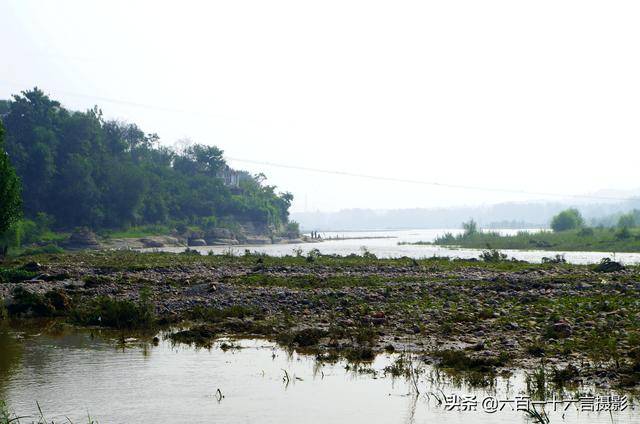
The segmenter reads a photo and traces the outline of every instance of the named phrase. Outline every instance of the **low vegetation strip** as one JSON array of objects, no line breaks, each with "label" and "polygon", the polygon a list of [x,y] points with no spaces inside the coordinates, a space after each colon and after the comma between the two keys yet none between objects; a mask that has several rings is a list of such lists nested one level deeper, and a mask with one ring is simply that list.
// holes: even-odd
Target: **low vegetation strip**
[{"label": "low vegetation strip", "polygon": [[542,231],[538,232],[530,232],[522,231],[512,235],[506,235],[495,232],[477,232],[470,234],[463,234],[455,235],[448,233],[436,239],[433,243],[419,242],[413,244],[432,244],[444,246],[457,246],[469,248],[479,248],[534,250],[575,251],[622,252],[640,252],[640,230],[634,229],[623,230],[611,228],[581,228],[583,229],[570,230],[559,232]]},{"label": "low vegetation strip", "polygon": [[480,231],[477,224],[473,219],[462,224],[464,232],[456,235],[447,233],[431,242],[422,241],[408,244],[431,244],[472,248],[535,250],[574,251],[625,252],[640,252],[640,229],[637,225],[636,215],[640,215],[640,211],[634,211],[620,217],[617,226],[605,227],[588,227],[577,209],[569,209],[561,212],[552,219],[551,224],[552,231],[520,231],[515,234],[505,234],[495,231]]}]

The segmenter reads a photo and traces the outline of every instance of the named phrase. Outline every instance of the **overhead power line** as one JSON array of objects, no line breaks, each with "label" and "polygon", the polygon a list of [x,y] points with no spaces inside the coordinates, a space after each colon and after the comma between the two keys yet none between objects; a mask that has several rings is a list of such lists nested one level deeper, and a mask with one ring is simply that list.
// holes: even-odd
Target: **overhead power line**
[{"label": "overhead power line", "polygon": [[517,194],[524,194],[528,195],[577,198],[596,200],[619,201],[625,201],[640,200],[640,198],[625,198],[577,194],[570,194],[547,192],[542,192],[500,188],[496,187],[477,186],[445,183],[430,181],[400,178],[349,172],[337,170],[331,170],[270,162],[230,157],[226,158],[233,161],[287,169],[326,174],[352,177],[383,181],[423,185],[446,188]]}]

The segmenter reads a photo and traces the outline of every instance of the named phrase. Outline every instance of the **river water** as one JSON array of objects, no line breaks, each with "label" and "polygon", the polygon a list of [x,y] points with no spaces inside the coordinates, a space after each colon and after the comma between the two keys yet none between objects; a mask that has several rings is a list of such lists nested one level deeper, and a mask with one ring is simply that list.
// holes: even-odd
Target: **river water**
[{"label": "river water", "polygon": [[[526,395],[524,372],[517,372],[509,377],[499,377],[492,388],[476,389],[423,365],[416,384],[403,377],[392,378],[382,371],[398,358],[397,354],[381,355],[371,364],[358,369],[343,362],[332,364],[319,363],[313,357],[288,352],[268,341],[251,339],[225,341],[240,347],[236,349],[222,350],[218,341],[211,350],[172,345],[163,339],[156,345],[130,340],[125,344],[86,330],[47,331],[42,329],[18,332],[0,329],[0,397],[5,399],[10,409],[20,415],[38,415],[37,400],[48,422],[87,423],[87,413],[100,423],[268,423],[289,424],[312,423],[512,423],[527,422],[523,411],[512,410],[517,396]],[[563,412],[555,412],[548,406],[551,422],[638,423],[640,417],[630,406],[624,412],[579,412],[577,402]],[[451,402],[455,396],[476,396],[477,411],[450,410],[437,402],[447,396]],[[504,409],[486,413],[481,404],[487,396],[493,396]],[[574,399],[576,395],[565,393],[565,399]]]},{"label": "river water", "polygon": [[[326,254],[348,255],[353,253],[361,254],[364,248],[381,258],[398,257],[405,256],[415,258],[422,258],[436,256],[447,256],[453,258],[478,258],[481,251],[477,249],[466,249],[426,245],[403,245],[398,243],[406,242],[410,243],[419,241],[430,242],[447,232],[457,234],[463,231],[458,229],[442,229],[438,230],[404,230],[382,231],[327,232],[321,233],[326,240],[319,243],[312,243],[234,246],[216,246],[194,247],[203,254],[210,252],[217,254],[232,252],[240,254],[246,249],[267,254],[273,256],[291,255],[295,251],[299,250],[305,253],[312,249],[317,249]],[[560,254],[564,255],[569,263],[583,264],[596,263],[605,257],[613,258],[626,264],[640,264],[640,253],[575,252],[528,250],[503,250],[509,257],[530,262],[541,262],[543,257],[550,257]],[[540,231],[538,230],[492,230],[507,234],[514,234],[520,231]],[[168,247],[159,250],[175,252],[183,251],[185,249]]]}]

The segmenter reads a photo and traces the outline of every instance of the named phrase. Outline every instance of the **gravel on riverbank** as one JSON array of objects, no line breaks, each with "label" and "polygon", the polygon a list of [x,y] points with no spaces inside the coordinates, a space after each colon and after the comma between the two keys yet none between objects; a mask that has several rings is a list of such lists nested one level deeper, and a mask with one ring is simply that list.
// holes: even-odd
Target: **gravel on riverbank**
[{"label": "gravel on riverbank", "polygon": [[[34,276],[28,279],[17,278],[0,284],[0,296],[5,299],[9,311],[23,317],[35,312],[15,307],[15,290],[35,294],[73,309],[82,308],[101,298],[139,302],[143,288],[161,322],[193,322],[210,328],[195,327],[195,334],[256,334],[275,339],[291,347],[313,350],[320,358],[338,355],[367,360],[374,353],[388,350],[424,353],[427,360],[446,362],[442,352],[460,352],[469,364],[494,364],[498,367],[533,367],[543,363],[557,372],[558,378],[607,385],[637,386],[640,376],[640,272],[636,266],[605,273],[595,271],[593,267],[563,264],[533,264],[509,261],[490,263],[439,258],[416,260],[408,258],[390,259],[363,257],[308,256],[276,258],[259,255],[231,256],[211,256],[117,252],[99,252],[46,256],[23,259],[10,265],[10,269],[25,269]],[[60,295],[46,297],[51,291]]]}]

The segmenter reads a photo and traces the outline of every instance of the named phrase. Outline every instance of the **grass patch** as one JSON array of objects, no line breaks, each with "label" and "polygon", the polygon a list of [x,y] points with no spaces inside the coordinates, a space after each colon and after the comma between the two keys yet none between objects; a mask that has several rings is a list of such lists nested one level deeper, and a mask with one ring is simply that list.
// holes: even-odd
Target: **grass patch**
[{"label": "grass patch", "polygon": [[143,289],[140,295],[140,299],[136,302],[128,300],[117,300],[107,297],[100,297],[84,307],[80,307],[73,310],[71,314],[72,321],[84,325],[94,325],[114,328],[117,329],[149,329],[154,327],[157,321],[153,305],[149,298],[149,292]]},{"label": "grass patch", "polygon": [[26,270],[18,268],[0,268],[0,283],[14,283],[22,281],[31,279],[37,276],[36,272]]},{"label": "grass patch", "polygon": [[481,357],[475,356],[471,357],[461,350],[441,350],[433,353],[433,356],[439,359],[439,366],[458,371],[472,371],[486,373],[494,372],[496,367],[506,366],[509,358],[507,354],[503,352],[497,356],[493,357]]},{"label": "grass patch", "polygon": [[212,308],[197,306],[190,310],[187,314],[187,319],[209,322],[219,322],[231,318],[243,319],[251,317],[252,318],[262,318],[264,315],[260,309],[252,306],[236,305],[224,308]]},{"label": "grass patch", "polygon": [[216,336],[218,334],[217,329],[209,325],[199,325],[186,330],[178,331],[167,336],[168,339],[175,343],[181,343],[190,345],[194,345],[197,347],[203,347],[210,348],[212,341]]},{"label": "grass patch", "polygon": [[277,338],[278,343],[290,347],[309,347],[317,345],[321,339],[328,336],[328,331],[317,328],[305,328],[297,331],[280,333]]},{"label": "grass patch", "polygon": [[358,276],[348,275],[334,275],[326,277],[322,277],[314,274],[301,275],[283,276],[264,274],[249,274],[249,275],[229,277],[224,280],[228,282],[241,285],[269,287],[282,287],[302,289],[327,288],[362,287],[379,287],[392,280],[395,282],[421,281],[421,277],[411,277],[393,278],[375,275]]},{"label": "grass patch", "polygon": [[22,248],[15,253],[19,256],[30,256],[42,254],[57,254],[65,252],[64,249],[55,244],[47,244],[43,246],[33,246]]},{"label": "grass patch", "polygon": [[[453,259],[438,257],[415,259],[407,257],[378,259],[369,256],[351,255],[344,256],[334,255],[320,255],[312,262],[308,262],[305,256],[292,256],[275,257],[251,253],[240,255],[185,255],[166,252],[140,252],[124,251],[90,251],[68,252],[57,254],[39,254],[26,257],[13,258],[11,263],[18,266],[33,260],[43,264],[74,265],[80,262],[89,267],[101,270],[121,270],[138,271],[152,269],[175,268],[199,265],[215,267],[224,266],[244,266],[253,268],[258,267],[262,270],[281,267],[303,267],[307,269],[329,269],[336,271],[358,270],[365,267],[375,266],[378,271],[393,270],[399,267],[420,271],[439,272],[462,270],[469,268],[478,268],[502,271],[525,271],[537,267],[550,268],[550,265],[533,264],[517,261],[483,262],[476,260]],[[577,269],[581,267],[577,265],[566,265]],[[365,280],[360,283],[370,283]]]},{"label": "grass patch", "polygon": [[124,230],[106,230],[99,232],[99,235],[106,239],[113,238],[139,238],[153,236],[169,235],[172,230],[169,226],[163,225],[145,225],[141,226],[134,226]]}]

